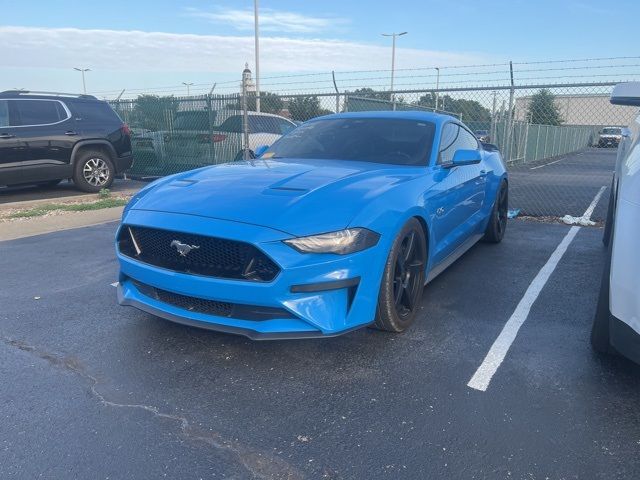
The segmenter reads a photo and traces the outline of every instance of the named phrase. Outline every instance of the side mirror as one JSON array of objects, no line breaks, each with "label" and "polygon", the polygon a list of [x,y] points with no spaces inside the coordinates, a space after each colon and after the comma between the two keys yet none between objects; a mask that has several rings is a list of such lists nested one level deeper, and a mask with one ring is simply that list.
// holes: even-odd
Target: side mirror
[{"label": "side mirror", "polygon": [[261,145],[257,147],[254,153],[255,157],[258,158],[262,156],[268,149],[269,147],[269,145]]},{"label": "side mirror", "polygon": [[453,157],[452,162],[452,166],[461,166],[475,164],[479,163],[482,159],[480,152],[477,150],[466,149],[462,149],[456,151]]},{"label": "side mirror", "polygon": [[617,84],[612,91],[610,102],[615,105],[640,106],[640,82],[629,82]]}]

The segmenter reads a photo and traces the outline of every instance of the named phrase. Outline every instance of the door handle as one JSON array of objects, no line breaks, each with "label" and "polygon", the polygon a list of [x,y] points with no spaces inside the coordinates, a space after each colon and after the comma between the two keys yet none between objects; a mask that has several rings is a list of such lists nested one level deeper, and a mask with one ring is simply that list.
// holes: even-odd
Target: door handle
[{"label": "door handle", "polygon": [[73,131],[66,131],[65,134],[66,135],[70,136],[74,136],[78,135],[77,132]]},{"label": "door handle", "polygon": [[7,139],[14,138],[15,136],[15,135],[4,133],[2,134],[0,134],[0,139]]}]

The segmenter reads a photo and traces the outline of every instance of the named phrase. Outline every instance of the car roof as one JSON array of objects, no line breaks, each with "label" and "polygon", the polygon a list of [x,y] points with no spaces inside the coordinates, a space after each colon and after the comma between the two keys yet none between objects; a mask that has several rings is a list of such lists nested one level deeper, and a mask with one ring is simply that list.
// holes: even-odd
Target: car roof
[{"label": "car roof", "polygon": [[6,91],[0,92],[0,98],[4,98],[15,99],[19,98],[30,99],[54,99],[58,100],[62,99],[69,100],[100,101],[94,95],[67,93],[20,90],[8,90]]},{"label": "car roof", "polygon": [[[421,111],[415,110],[417,111],[376,111],[354,112],[347,112],[327,115],[322,117],[317,117],[317,119],[343,118],[365,118],[369,119],[373,118],[386,119],[403,119],[421,121],[429,121],[437,124],[449,121],[460,121],[456,118],[449,115],[432,112]],[[313,119],[309,121],[315,121],[316,119]]]}]

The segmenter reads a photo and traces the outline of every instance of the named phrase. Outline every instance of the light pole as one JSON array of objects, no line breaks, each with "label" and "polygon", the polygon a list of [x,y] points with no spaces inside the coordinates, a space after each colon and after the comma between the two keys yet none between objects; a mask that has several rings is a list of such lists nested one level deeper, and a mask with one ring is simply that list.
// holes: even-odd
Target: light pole
[{"label": "light pole", "polygon": [[436,86],[435,108],[436,112],[438,110],[439,96],[439,85],[440,69],[439,67],[435,67],[436,71],[437,71]]},{"label": "light pole", "polygon": [[259,0],[254,0],[254,23],[255,55],[255,73],[256,75],[255,80],[256,102],[256,111],[260,113],[260,80],[259,57]]},{"label": "light pole", "polygon": [[182,82],[182,84],[186,86],[187,90],[187,97],[190,96],[190,86],[192,86],[195,84],[191,82]]},{"label": "light pole", "polygon": [[82,76],[83,88],[83,93],[85,94],[87,93],[86,88],[85,76],[85,72],[92,71],[88,68],[82,68],[74,67],[74,70],[81,72]]},{"label": "light pole", "polygon": [[393,33],[387,34],[383,33],[380,35],[387,37],[392,37],[392,54],[391,77],[391,86],[390,86],[392,98],[393,109],[395,110],[395,94],[393,93],[394,89],[394,83],[395,61],[395,53],[396,37],[405,35],[409,32],[405,32],[407,31],[399,33]]}]

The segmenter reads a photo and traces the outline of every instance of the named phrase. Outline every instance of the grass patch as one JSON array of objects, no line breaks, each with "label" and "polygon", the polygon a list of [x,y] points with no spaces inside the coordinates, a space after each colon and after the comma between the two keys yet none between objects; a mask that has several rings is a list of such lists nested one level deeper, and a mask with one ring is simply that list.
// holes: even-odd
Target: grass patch
[{"label": "grass patch", "polygon": [[123,206],[127,204],[128,200],[119,198],[104,198],[96,202],[86,203],[58,204],[45,204],[29,209],[12,213],[6,217],[11,219],[36,217],[45,215],[50,212],[55,211],[89,211]]}]

